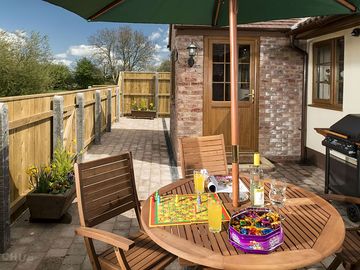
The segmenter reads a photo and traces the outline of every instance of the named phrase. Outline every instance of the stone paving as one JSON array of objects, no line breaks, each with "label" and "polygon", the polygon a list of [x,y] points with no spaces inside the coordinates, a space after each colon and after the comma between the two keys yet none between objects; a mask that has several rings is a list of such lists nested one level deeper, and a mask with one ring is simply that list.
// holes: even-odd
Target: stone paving
[{"label": "stone paving", "polygon": [[[79,224],[77,209],[75,201],[69,211],[73,218],[71,224],[45,224],[28,222],[28,212],[24,213],[11,227],[11,248],[4,254],[0,254],[0,270],[22,270],[65,270],[92,269],[82,239],[74,234],[74,230]],[[94,145],[90,148],[85,157],[86,160],[95,159],[127,151],[132,151],[134,160],[134,167],[138,194],[140,199],[145,199],[151,193],[161,187],[174,181],[175,177],[171,170],[164,132],[164,128],[169,128],[169,119],[142,120],[125,118],[121,118],[120,122],[114,124],[111,133],[104,134],[100,145]],[[322,192],[324,183],[324,171],[312,166],[301,166],[294,163],[288,164],[276,164],[276,169],[270,176],[281,178],[314,191]],[[126,236],[138,230],[138,226],[134,212],[130,211],[98,226],[98,228]],[[322,262],[306,269],[323,269],[332,261],[332,256]],[[169,270],[176,270],[181,268],[176,261],[166,268]],[[106,248],[104,244],[96,243],[97,251]],[[344,205],[337,205],[340,212],[345,216]],[[345,218],[347,226],[354,225]]]}]

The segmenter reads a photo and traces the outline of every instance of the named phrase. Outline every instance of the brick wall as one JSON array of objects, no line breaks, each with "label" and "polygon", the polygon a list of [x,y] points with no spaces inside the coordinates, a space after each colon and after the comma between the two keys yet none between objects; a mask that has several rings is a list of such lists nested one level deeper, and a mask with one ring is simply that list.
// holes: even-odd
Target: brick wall
[{"label": "brick wall", "polygon": [[285,37],[281,38],[277,37],[260,37],[260,67],[259,90],[259,151],[265,156],[277,160],[286,158],[295,160],[300,158],[301,148],[301,127],[303,68],[303,58],[301,54],[290,47],[289,39]]},{"label": "brick wall", "polygon": [[[269,158],[279,160],[283,158],[290,159],[299,159],[301,150],[301,130],[301,99],[303,68],[302,55],[291,48],[287,37],[260,37],[259,106],[259,152]],[[177,36],[173,35],[172,49],[177,48],[178,54],[178,59],[175,64],[175,95],[172,100],[171,113],[171,135],[174,151],[178,156],[177,138],[185,136],[202,136],[203,118],[202,112],[203,108],[203,36]],[[190,42],[195,42],[200,49],[193,68],[187,66],[188,53],[186,49]]]},{"label": "brick wall", "polygon": [[[202,115],[203,107],[203,36],[187,36],[183,35],[174,37],[173,48],[177,48],[178,58],[175,64],[175,94],[172,100],[170,124],[171,138],[174,150],[178,158],[178,138],[186,136],[201,136],[203,132],[203,113]],[[195,58],[195,62],[194,66],[190,68],[187,63],[189,57],[188,54],[187,48],[191,42],[195,43],[199,49]]]}]

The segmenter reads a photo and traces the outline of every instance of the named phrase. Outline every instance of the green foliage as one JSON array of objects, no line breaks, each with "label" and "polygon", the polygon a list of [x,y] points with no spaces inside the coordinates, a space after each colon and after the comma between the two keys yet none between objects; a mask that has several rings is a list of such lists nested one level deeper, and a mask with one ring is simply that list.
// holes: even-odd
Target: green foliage
[{"label": "green foliage", "polygon": [[49,66],[50,70],[50,75],[52,79],[52,83],[51,88],[55,90],[65,90],[72,89],[74,86],[74,79],[71,71],[66,65],[60,64],[52,64]]},{"label": "green foliage", "polygon": [[52,163],[49,165],[38,168],[34,166],[29,167],[26,172],[30,178],[29,182],[32,189],[37,193],[50,193],[54,194],[63,193],[72,186],[74,180],[73,165],[76,160],[77,155],[71,153],[64,148],[61,143],[58,143],[56,148],[54,152],[54,157]]},{"label": "green foliage", "polygon": [[75,70],[75,76],[74,74],[76,85],[77,83],[77,88],[82,89],[88,88],[88,86],[103,84],[104,84],[105,81],[100,69],[99,69],[88,59],[84,57],[78,61]]},{"label": "green foliage", "polygon": [[10,35],[4,32],[0,32],[0,87],[0,96],[7,96],[29,94],[47,91],[51,88],[52,78],[51,78],[49,66],[51,62],[51,54],[48,43],[47,37],[34,32],[28,35],[19,33]]},{"label": "green foliage", "polygon": [[171,70],[171,64],[170,60],[166,59],[168,60],[163,60],[157,70],[159,72],[170,72]]}]

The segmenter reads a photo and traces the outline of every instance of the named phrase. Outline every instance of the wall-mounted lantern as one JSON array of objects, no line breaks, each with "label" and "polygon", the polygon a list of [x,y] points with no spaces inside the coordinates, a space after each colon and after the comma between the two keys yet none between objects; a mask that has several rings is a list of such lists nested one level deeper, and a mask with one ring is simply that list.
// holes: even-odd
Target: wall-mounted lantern
[{"label": "wall-mounted lantern", "polygon": [[196,56],[197,49],[198,49],[196,45],[193,43],[191,43],[187,48],[189,55],[188,63],[189,67],[192,67],[194,64],[195,63],[194,56]]}]

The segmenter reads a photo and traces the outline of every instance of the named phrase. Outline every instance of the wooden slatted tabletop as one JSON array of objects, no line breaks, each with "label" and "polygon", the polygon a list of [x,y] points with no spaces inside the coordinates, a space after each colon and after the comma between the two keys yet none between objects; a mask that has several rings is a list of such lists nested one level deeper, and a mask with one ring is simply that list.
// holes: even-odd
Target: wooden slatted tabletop
[{"label": "wooden slatted tabletop", "polygon": [[[207,224],[198,224],[149,228],[149,198],[143,206],[141,220],[145,231],[159,246],[185,260],[201,265],[218,269],[296,269],[317,263],[340,249],[344,240],[345,230],[343,221],[336,209],[323,199],[311,192],[293,185],[288,185],[286,196],[286,203],[281,212],[286,218],[283,223],[284,233],[284,243],[272,253],[267,255],[246,254],[234,248],[228,241],[228,222],[224,223],[220,233],[210,233]],[[192,179],[184,179],[166,186],[159,190],[159,195],[174,194],[187,194],[195,192]],[[234,209],[228,194],[220,193],[220,197],[230,214],[249,206],[249,203],[242,205],[238,209]],[[248,178],[242,178],[245,185],[249,186]],[[265,195],[269,190],[269,183],[265,184]]]}]

